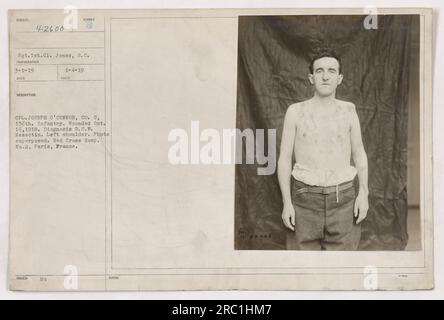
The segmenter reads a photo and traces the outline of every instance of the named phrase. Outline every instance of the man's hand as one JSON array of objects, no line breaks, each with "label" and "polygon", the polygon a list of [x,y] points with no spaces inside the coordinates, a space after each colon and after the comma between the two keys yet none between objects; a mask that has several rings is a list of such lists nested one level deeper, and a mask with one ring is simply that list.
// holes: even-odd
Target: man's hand
[{"label": "man's hand", "polygon": [[359,192],[357,197],[356,198],[354,206],[354,217],[357,218],[356,224],[358,224],[364,220],[366,218],[369,206],[368,201],[368,197],[367,193],[361,192]]},{"label": "man's hand", "polygon": [[284,203],[284,206],[282,214],[282,219],[285,226],[293,231],[295,231],[294,224],[295,226],[295,213],[293,205],[290,203]]}]

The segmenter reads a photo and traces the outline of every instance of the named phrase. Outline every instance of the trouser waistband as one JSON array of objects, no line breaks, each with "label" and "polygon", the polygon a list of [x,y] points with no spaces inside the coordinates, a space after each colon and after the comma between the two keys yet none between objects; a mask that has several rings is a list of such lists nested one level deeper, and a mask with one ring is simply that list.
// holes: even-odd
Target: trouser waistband
[{"label": "trouser waistband", "polygon": [[335,186],[324,187],[307,185],[302,187],[295,190],[294,194],[309,193],[314,193],[326,195],[334,193],[336,193],[336,199],[338,203],[339,201],[339,192],[349,190],[347,189],[353,188],[353,181],[349,181],[337,185]]},{"label": "trouser waistband", "polygon": [[347,190],[353,187],[353,181],[349,181],[349,182],[342,183],[338,185],[334,186],[325,187],[315,186],[310,186],[302,187],[296,190],[295,193],[296,194],[308,192],[313,193],[325,194],[324,195]]}]

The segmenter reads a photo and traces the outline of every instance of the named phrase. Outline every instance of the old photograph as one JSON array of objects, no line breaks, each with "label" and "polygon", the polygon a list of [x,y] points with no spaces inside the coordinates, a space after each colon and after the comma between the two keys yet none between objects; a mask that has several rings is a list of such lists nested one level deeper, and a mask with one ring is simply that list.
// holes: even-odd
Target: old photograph
[{"label": "old photograph", "polygon": [[414,290],[434,287],[431,143],[432,11],[428,9],[335,9],[106,10],[69,8],[65,10],[9,10],[10,102],[10,217],[8,283],[10,290],[25,291],[314,290]]}]

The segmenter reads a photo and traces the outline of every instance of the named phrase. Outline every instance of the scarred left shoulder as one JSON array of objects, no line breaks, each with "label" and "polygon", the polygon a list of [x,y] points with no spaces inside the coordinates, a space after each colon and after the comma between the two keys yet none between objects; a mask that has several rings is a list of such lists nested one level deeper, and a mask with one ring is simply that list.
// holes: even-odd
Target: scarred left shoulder
[{"label": "scarred left shoulder", "polygon": [[336,101],[341,108],[342,109],[346,111],[351,112],[356,111],[356,107],[354,103],[347,101],[336,99]]}]

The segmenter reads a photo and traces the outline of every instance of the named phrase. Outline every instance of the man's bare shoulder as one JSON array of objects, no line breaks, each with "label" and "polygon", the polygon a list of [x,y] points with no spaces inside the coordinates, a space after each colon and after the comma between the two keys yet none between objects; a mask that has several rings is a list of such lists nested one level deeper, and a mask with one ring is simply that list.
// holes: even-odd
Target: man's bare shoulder
[{"label": "man's bare shoulder", "polygon": [[359,123],[358,114],[357,116],[356,108],[355,104],[351,102],[336,99],[336,101],[348,121],[347,122],[349,123],[350,127],[356,127]]},{"label": "man's bare shoulder", "polygon": [[291,104],[288,108],[287,111],[287,113],[292,115],[293,116],[299,116],[300,114],[309,102],[309,100],[305,100],[307,101],[303,101]]},{"label": "man's bare shoulder", "polygon": [[290,105],[287,109],[286,115],[285,117],[296,127],[297,127],[301,117],[303,117],[305,108],[307,101],[303,101],[295,103],[294,103]]},{"label": "man's bare shoulder", "polygon": [[348,112],[352,112],[356,111],[356,107],[354,103],[349,101],[342,100],[336,99],[336,102],[339,107],[343,110]]}]

